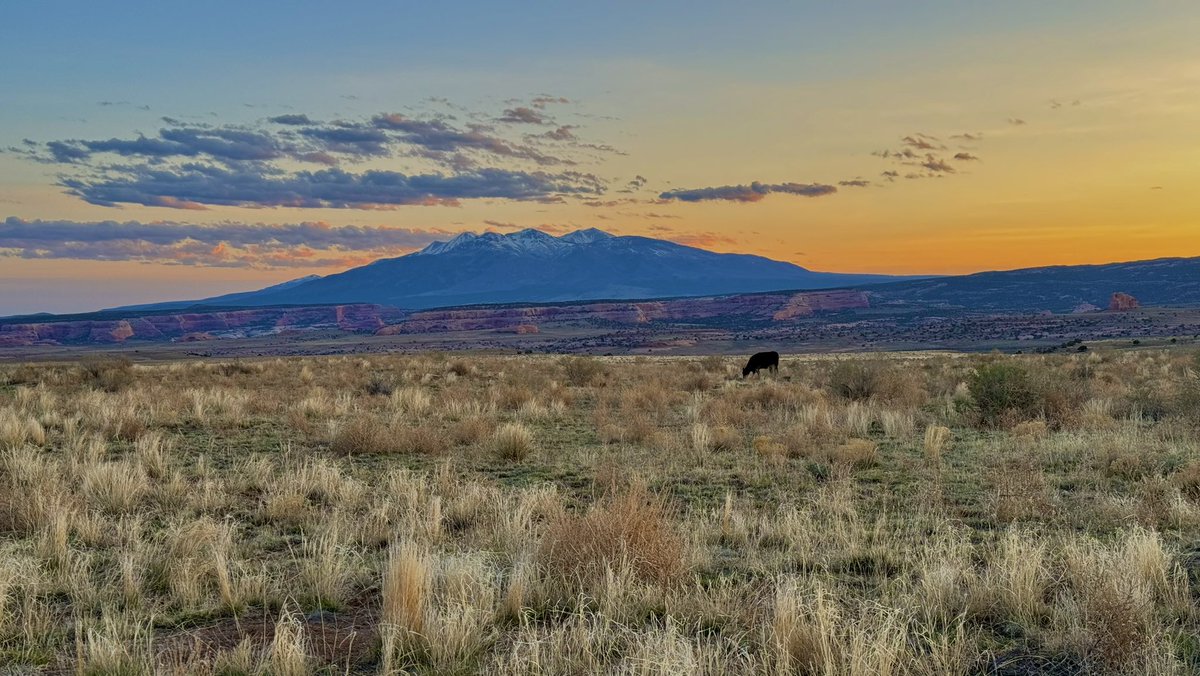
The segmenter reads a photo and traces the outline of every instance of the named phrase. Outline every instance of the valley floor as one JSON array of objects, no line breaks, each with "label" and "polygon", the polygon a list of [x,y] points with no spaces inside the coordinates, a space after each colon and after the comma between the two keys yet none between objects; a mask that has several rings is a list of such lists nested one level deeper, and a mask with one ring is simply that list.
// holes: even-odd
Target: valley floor
[{"label": "valley floor", "polygon": [[742,380],[736,358],[503,356],[472,353],[131,362],[116,358],[0,365],[0,671],[7,673],[307,673],[1190,674],[1200,669],[1200,359],[1192,350],[1143,348],[1049,355],[879,354],[785,357],[779,373]]}]

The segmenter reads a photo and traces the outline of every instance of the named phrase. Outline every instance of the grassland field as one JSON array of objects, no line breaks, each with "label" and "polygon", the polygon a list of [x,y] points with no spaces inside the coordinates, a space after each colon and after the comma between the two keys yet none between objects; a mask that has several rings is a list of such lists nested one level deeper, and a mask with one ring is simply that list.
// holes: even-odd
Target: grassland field
[{"label": "grassland field", "polygon": [[436,354],[132,362],[109,356],[72,362],[0,364],[0,673],[162,674],[1007,674],[1200,674],[1200,354],[1169,347],[1032,356],[911,353],[784,357],[779,373],[741,379],[742,358]]}]

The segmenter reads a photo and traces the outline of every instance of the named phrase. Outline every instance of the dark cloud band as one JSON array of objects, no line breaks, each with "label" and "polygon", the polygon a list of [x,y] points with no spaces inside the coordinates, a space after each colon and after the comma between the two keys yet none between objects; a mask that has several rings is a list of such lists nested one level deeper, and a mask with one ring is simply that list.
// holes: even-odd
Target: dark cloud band
[{"label": "dark cloud band", "polygon": [[449,175],[439,174],[408,175],[399,172],[380,170],[352,173],[335,168],[291,173],[278,172],[258,166],[233,168],[193,165],[178,168],[130,167],[120,174],[80,179],[64,179],[61,183],[69,192],[91,203],[103,206],[130,204],[196,209],[215,206],[379,209],[410,205],[454,205],[460,200],[489,198],[522,201],[547,201],[567,195],[597,195],[603,192],[603,182],[595,176],[576,172],[550,173],[495,169],[485,169]]},{"label": "dark cloud band", "polygon": [[660,194],[660,198],[664,199],[691,202],[718,200],[741,202],[756,202],[768,195],[776,193],[809,197],[818,197],[837,193],[837,186],[815,183],[807,184],[795,183],[767,184],[759,182],[754,182],[748,185],[737,185],[667,191]]}]

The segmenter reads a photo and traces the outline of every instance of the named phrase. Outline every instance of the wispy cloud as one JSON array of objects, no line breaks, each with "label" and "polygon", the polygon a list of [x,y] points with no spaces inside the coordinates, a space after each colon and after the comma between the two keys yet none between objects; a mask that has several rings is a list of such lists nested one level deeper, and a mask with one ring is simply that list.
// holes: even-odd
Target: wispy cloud
[{"label": "wispy cloud", "polygon": [[[899,148],[879,150],[871,154],[892,164],[896,168],[883,171],[880,176],[887,182],[893,182],[902,176],[907,179],[939,178],[958,173],[959,169],[953,162],[980,162],[979,156],[971,152],[962,151],[948,156],[949,150],[937,136],[923,133],[916,133],[901,137]],[[977,131],[949,135],[950,140],[975,143],[981,141],[983,135]]]},{"label": "wispy cloud", "polygon": [[452,234],[441,230],[349,225],[337,227],[324,222],[307,222],[291,224],[266,224],[224,223],[207,225],[172,222],[105,221],[89,222],[21,219],[10,217],[0,223],[0,256],[40,259],[67,259],[146,262],[203,266],[271,268],[294,267],[329,267],[361,264],[382,257],[400,255]]},{"label": "wispy cloud", "polygon": [[502,115],[497,119],[501,122],[520,124],[534,124],[538,125],[547,124],[551,121],[544,113],[529,107],[522,106],[518,106],[504,110]]},{"label": "wispy cloud", "polygon": [[906,136],[901,139],[901,143],[905,146],[918,150],[944,150],[945,146],[936,137],[921,133]]},{"label": "wispy cloud", "polygon": [[818,197],[837,193],[837,188],[832,185],[813,183],[808,184],[794,183],[770,184],[754,182],[748,185],[735,185],[666,191],[659,194],[662,199],[693,202],[717,200],[741,202],[756,202],[771,194],[784,194],[808,197]]},{"label": "wispy cloud", "polygon": [[666,225],[654,225],[649,228],[654,236],[686,246],[706,248],[722,245],[734,245],[739,243],[736,239],[727,235],[706,231],[697,232],[684,230]]}]

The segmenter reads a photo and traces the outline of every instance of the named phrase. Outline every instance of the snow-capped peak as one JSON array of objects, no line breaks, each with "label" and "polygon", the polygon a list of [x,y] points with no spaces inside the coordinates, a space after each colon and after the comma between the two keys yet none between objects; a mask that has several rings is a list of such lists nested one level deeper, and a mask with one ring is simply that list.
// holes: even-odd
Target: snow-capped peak
[{"label": "snow-capped peak", "polygon": [[447,241],[435,241],[416,253],[421,254],[437,254],[444,253],[479,238],[477,234],[470,232],[464,232]]},{"label": "snow-capped peak", "polygon": [[604,239],[612,238],[614,236],[595,227],[579,230],[563,235],[558,239],[575,244],[583,244],[595,242]]},{"label": "snow-capped peak", "polygon": [[479,234],[468,232],[461,233],[450,240],[433,242],[413,255],[432,255],[441,254],[469,245],[473,248],[482,247],[518,252],[547,254],[557,252],[574,246],[593,243],[614,236],[599,229],[591,228],[575,231],[559,237],[531,228],[528,228],[505,235],[494,232],[486,232]]}]

